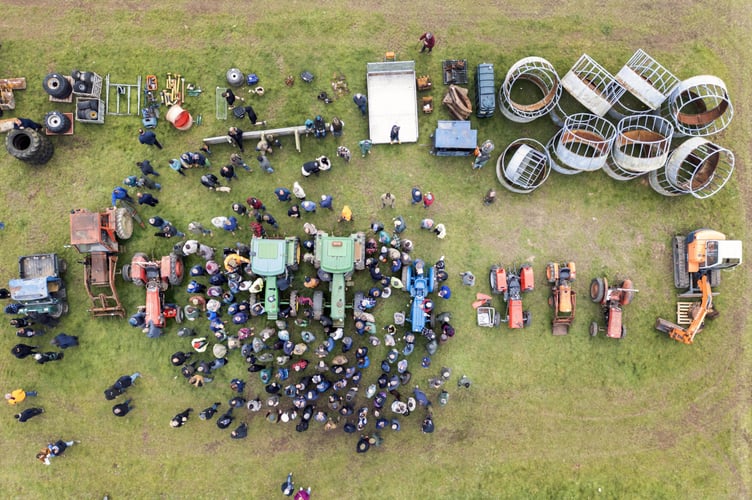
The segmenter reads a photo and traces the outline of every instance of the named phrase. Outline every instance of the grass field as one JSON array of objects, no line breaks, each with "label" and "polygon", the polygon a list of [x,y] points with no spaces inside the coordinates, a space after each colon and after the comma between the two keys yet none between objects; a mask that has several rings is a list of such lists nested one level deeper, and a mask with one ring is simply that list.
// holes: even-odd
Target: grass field
[{"label": "grass field", "polygon": [[[630,3],[629,10],[610,2],[455,2],[451,6],[432,2],[207,2],[168,0],[150,5],[136,2],[27,2],[7,0],[0,20],[2,77],[26,76],[29,88],[16,92],[16,114],[40,120],[53,106],[42,89],[42,80],[49,71],[91,70],[123,83],[135,83],[137,75],[180,73],[205,92],[183,106],[204,123],[181,133],[162,120],[156,130],[165,151],[148,149],[137,142],[138,117],[107,117],[104,126],[77,123],[74,136],[54,137],[55,157],[44,167],[30,167],[5,154],[0,156],[5,181],[1,187],[0,277],[3,283],[17,274],[17,255],[57,251],[71,263],[67,279],[71,311],[57,330],[80,336],[81,346],[67,351],[63,362],[38,365],[7,353],[18,340],[6,325],[0,360],[0,385],[6,392],[19,386],[40,391],[35,402],[47,412],[23,425],[13,421],[14,408],[2,409],[0,477],[7,498],[158,498],[275,498],[287,472],[294,471],[297,486],[312,486],[315,498],[743,498],[752,495],[750,469],[750,345],[746,267],[725,275],[715,303],[722,314],[689,346],[679,345],[653,329],[655,317],[673,318],[676,299],[671,276],[671,236],[710,226],[735,239],[748,240],[750,204],[750,90],[744,79],[750,73],[750,22],[745,1]],[[194,415],[183,429],[170,429],[168,420],[188,406],[198,411],[220,400],[226,409],[231,377],[247,377],[251,397],[264,388],[235,351],[213,383],[199,390],[189,386],[169,362],[171,352],[190,349],[173,324],[161,339],[148,339],[124,320],[90,319],[78,255],[69,247],[68,213],[71,208],[108,206],[111,190],[146,157],[161,171],[160,207],[140,210],[146,216],[158,213],[184,229],[189,221],[230,214],[230,204],[256,194],[281,223],[280,234],[302,236],[302,223],[285,217],[287,206],[273,200],[272,189],[300,180],[311,199],[327,192],[335,197],[335,214],[321,210],[309,219],[326,232],[347,233],[402,214],[418,255],[430,263],[445,254],[453,296],[439,308],[453,312],[457,336],[441,347],[429,370],[418,367],[422,347],[410,359],[413,380],[422,386],[444,366],[453,368],[448,406],[434,406],[435,434],[420,433],[421,411],[403,420],[401,432],[383,431],[384,444],[363,455],[354,453],[358,435],[324,430],[317,424],[300,434],[289,424],[269,425],[261,415],[236,411],[237,422],[249,421],[249,438],[238,441]],[[545,57],[563,74],[585,52],[614,74],[640,47],[682,79],[701,74],[715,74],[726,82],[737,115],[729,128],[712,140],[734,151],[737,169],[731,182],[715,197],[705,200],[660,197],[642,179],[620,184],[600,172],[570,176],[554,174],[531,196],[512,195],[497,184],[493,159],[483,170],[471,171],[468,158],[437,158],[427,153],[437,119],[450,119],[440,105],[432,115],[421,115],[419,144],[376,147],[366,160],[357,155],[357,142],[368,135],[367,125],[348,95],[328,105],[316,99],[335,73],[344,73],[352,92],[365,92],[365,64],[395,50],[401,60],[415,59],[417,73],[432,75],[434,101],[442,100],[441,59],[495,63],[497,89],[511,63],[530,55]],[[197,148],[204,137],[224,134],[231,121],[215,121],[214,90],[231,66],[259,74],[266,95],[244,95],[270,127],[298,125],[317,114],[344,119],[344,137],[303,138],[300,154],[289,137],[271,159],[275,174],[241,172],[231,194],[207,192],[193,170],[184,179],[168,169],[167,160]],[[471,304],[476,292],[488,292],[486,277],[490,264],[533,263],[537,290],[523,299],[533,314],[533,326],[523,331],[477,328]],[[587,300],[587,283],[595,276],[630,277],[640,291],[624,315],[629,334],[623,341],[587,336],[588,323],[601,317],[598,307]],[[576,260],[580,298],[576,321],[568,337],[551,337],[544,266],[549,261]],[[556,130],[547,118],[522,126],[497,115],[489,120],[470,119],[481,140],[493,139],[498,155],[514,138],[531,137],[545,143]],[[136,409],[124,419],[115,419],[101,392],[119,376],[136,370],[144,374],[129,391]],[[137,228],[120,263],[139,250],[159,258],[174,243]],[[82,441],[46,468],[33,458],[39,447],[60,437]],[[333,158],[333,170],[301,181],[300,164],[323,154]],[[381,328],[408,300],[399,291],[375,310]],[[428,212],[409,204],[409,189],[417,183],[438,198]],[[144,301],[143,290],[119,280],[118,289],[129,313]],[[417,227],[426,213],[449,228],[443,241]],[[210,242],[218,248],[251,239],[247,224],[237,237],[218,233]],[[418,36],[428,28],[438,36],[432,55],[418,54]],[[307,70],[317,76],[313,83],[285,87],[284,76]],[[346,229],[336,223],[336,211],[345,203],[353,208],[356,223]],[[364,384],[376,379],[384,347],[374,348]],[[395,211],[380,211],[379,195],[388,189],[399,197]],[[233,149],[220,144],[211,157],[215,174]],[[472,270],[479,279],[475,288],[461,287],[458,272]],[[490,186],[498,187],[498,203],[485,208],[480,200]],[[340,143],[355,153],[349,166],[333,156]],[[475,382],[469,391],[456,389],[455,381],[464,372]],[[179,303],[187,298],[185,286],[167,293]],[[54,332],[30,342],[46,346]],[[191,327],[209,334],[204,318]],[[367,276],[356,278],[360,289],[370,285]]]}]

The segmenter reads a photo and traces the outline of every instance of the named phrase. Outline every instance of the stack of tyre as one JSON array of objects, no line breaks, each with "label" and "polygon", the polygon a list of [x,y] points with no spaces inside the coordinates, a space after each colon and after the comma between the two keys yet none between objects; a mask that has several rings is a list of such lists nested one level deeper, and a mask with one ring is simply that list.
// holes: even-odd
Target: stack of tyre
[{"label": "stack of tyre", "polygon": [[56,99],[63,100],[67,99],[73,91],[73,87],[68,79],[59,73],[50,73],[43,79],[43,88],[50,96]]},{"label": "stack of tyre", "polygon": [[8,152],[17,159],[33,165],[41,165],[46,163],[52,158],[54,150],[51,142],[46,136],[32,129],[14,129],[10,131],[6,137],[5,145]]}]

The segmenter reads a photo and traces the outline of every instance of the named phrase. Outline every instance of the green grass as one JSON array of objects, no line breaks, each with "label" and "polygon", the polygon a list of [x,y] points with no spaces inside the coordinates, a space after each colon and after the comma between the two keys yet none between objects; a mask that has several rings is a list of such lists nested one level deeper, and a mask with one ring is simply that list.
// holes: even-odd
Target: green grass
[{"label": "green grass", "polygon": [[[17,340],[7,326],[0,359],[0,386],[35,388],[46,414],[23,425],[13,422],[11,408],[2,410],[0,476],[9,497],[130,498],[273,498],[288,471],[294,471],[297,486],[313,486],[316,498],[529,498],[736,498],[750,496],[750,390],[747,269],[726,274],[715,303],[722,313],[689,347],[674,342],[652,329],[656,317],[673,318],[676,298],[671,279],[670,237],[710,225],[737,240],[748,238],[750,127],[744,117],[751,101],[742,75],[749,74],[748,16],[743,2],[725,2],[721,7],[676,3],[626,11],[595,2],[547,3],[535,10],[524,2],[505,2],[503,8],[467,2],[451,7],[432,3],[308,2],[201,3],[170,0],[151,6],[101,2],[64,10],[51,21],[53,2],[12,3],[4,8],[3,77],[26,76],[29,88],[16,92],[16,115],[40,119],[52,108],[40,84],[48,71],[92,70],[117,82],[134,83],[137,75],[179,73],[205,90],[201,97],[188,99],[184,107],[205,124],[180,133],[161,120],[157,132],[166,150],[149,150],[137,142],[138,117],[107,117],[104,126],[76,123],[76,135],[52,138],[56,154],[47,166],[29,167],[3,154],[0,217],[7,227],[0,235],[0,275],[5,282],[16,275],[16,257],[25,253],[57,251],[71,263],[67,278],[71,311],[58,330],[81,336],[82,345],[60,362],[41,366],[6,354]],[[351,227],[337,226],[335,214],[320,212],[310,218],[319,228],[341,234],[402,213],[418,255],[430,262],[445,254],[454,296],[440,308],[453,311],[457,336],[441,347],[430,370],[411,366],[415,382],[422,385],[443,366],[453,367],[449,406],[434,408],[437,432],[421,435],[418,414],[404,419],[401,433],[384,432],[384,446],[357,456],[354,437],[313,425],[305,434],[249,414],[249,438],[239,442],[194,416],[184,429],[169,429],[168,419],[189,405],[198,410],[230,397],[227,381],[248,374],[237,352],[213,383],[202,389],[190,388],[168,361],[172,351],[189,349],[172,324],[163,338],[152,341],[120,320],[89,318],[78,255],[68,247],[68,211],[75,207],[100,208],[108,205],[111,190],[147,156],[163,175],[159,207],[141,214],[159,213],[184,229],[189,221],[230,214],[230,203],[258,194],[281,223],[281,234],[302,234],[301,224],[290,222],[271,190],[299,179],[300,164],[324,153],[333,158],[333,171],[301,181],[311,199],[325,192],[334,195],[335,209],[349,203],[357,220]],[[583,52],[614,73],[641,47],[681,78],[713,73],[726,81],[737,115],[728,130],[713,140],[735,152],[738,169],[729,185],[710,200],[660,197],[642,180],[615,182],[601,172],[571,176],[554,174],[530,196],[513,195],[496,184],[495,159],[480,171],[471,171],[468,158],[437,158],[427,153],[436,120],[450,118],[440,104],[432,115],[421,115],[418,145],[377,146],[366,160],[357,155],[357,142],[368,135],[367,126],[348,95],[327,106],[315,98],[337,71],[345,74],[352,92],[365,91],[365,65],[393,49],[402,60],[416,58],[416,73],[432,75],[434,101],[442,99],[440,60],[467,58],[470,64],[494,62],[498,87],[511,63],[531,54],[547,58],[562,76]],[[289,137],[272,158],[275,175],[242,172],[230,195],[209,193],[198,183],[198,171],[181,178],[166,167],[169,159],[198,146],[203,137],[223,134],[231,122],[215,121],[214,92],[230,66],[258,74],[267,92],[263,97],[243,94],[270,126],[296,125],[317,114],[342,117],[346,132],[340,140],[303,138],[300,155]],[[533,263],[537,289],[523,298],[533,315],[533,327],[522,331],[479,329],[470,305],[476,292],[487,292],[486,273],[491,264]],[[629,336],[623,341],[588,337],[587,328],[601,313],[587,298],[587,285],[594,276],[631,277],[640,291],[624,313]],[[579,305],[570,336],[552,338],[543,266],[551,259],[577,262]],[[472,120],[481,140],[493,139],[498,155],[512,140],[528,136],[545,143],[556,130],[547,118],[522,126],[497,115],[489,121]],[[101,392],[120,375],[136,370],[144,375],[129,392],[137,408],[125,419],[115,419]],[[169,252],[172,243],[137,228],[120,263],[139,250],[157,257]],[[58,436],[83,441],[47,468],[33,460],[37,449]],[[429,211],[409,205],[409,188],[416,183],[435,193],[437,201]],[[404,292],[398,292],[375,310],[380,328],[408,301]],[[143,301],[143,290],[118,280],[118,289],[129,312]],[[438,45],[431,56],[416,54],[417,37],[428,27],[438,35]],[[427,214],[449,228],[444,242],[417,228]],[[399,197],[394,212],[379,211],[379,195],[388,189]],[[218,248],[251,238],[246,229],[235,238],[219,234],[210,242]],[[375,379],[385,349],[374,349],[366,384]],[[457,273],[470,269],[479,277],[476,288],[461,287]],[[347,145],[355,155],[349,166],[333,156],[337,144]],[[216,172],[232,150],[220,144],[211,158]],[[484,208],[480,199],[491,185],[500,192],[497,204]],[[475,381],[470,391],[455,390],[455,380],[464,372]],[[178,302],[186,300],[184,286],[167,293]],[[299,80],[304,69],[317,76],[310,86]],[[250,375],[251,394],[263,389],[255,375]],[[287,74],[297,76],[293,88],[283,85]],[[205,319],[190,326],[208,334]],[[358,276],[358,287],[369,286],[368,276]],[[423,350],[418,348],[409,363],[416,365]],[[709,18],[726,29],[708,29]]]}]

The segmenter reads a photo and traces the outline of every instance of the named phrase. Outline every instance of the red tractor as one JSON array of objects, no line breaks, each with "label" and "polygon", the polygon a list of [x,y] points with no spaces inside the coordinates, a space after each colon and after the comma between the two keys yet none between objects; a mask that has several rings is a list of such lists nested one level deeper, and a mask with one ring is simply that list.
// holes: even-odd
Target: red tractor
[{"label": "red tractor", "polygon": [[165,326],[167,318],[174,318],[178,323],[182,322],[183,316],[182,308],[174,304],[166,304],[164,300],[164,293],[170,285],[176,286],[181,284],[184,274],[184,267],[181,257],[174,253],[162,257],[159,262],[150,261],[145,253],[139,252],[134,255],[129,265],[123,266],[122,275],[126,281],[130,281],[138,286],[146,286],[145,330],[149,337],[158,337]]},{"label": "red tractor", "polygon": [[502,317],[501,321],[507,322],[510,328],[515,329],[526,327],[530,325],[531,321],[531,315],[529,311],[525,310],[523,312],[521,294],[525,292],[534,290],[534,277],[532,267],[528,264],[523,264],[517,272],[512,269],[507,270],[503,267],[494,265],[491,269],[490,274],[490,281],[492,292],[496,294],[503,294],[504,301],[507,303],[507,309],[506,318]]},{"label": "red tractor", "polygon": [[[606,278],[595,278],[591,281],[590,290],[590,296],[592,301],[601,305],[606,322],[605,335],[610,338],[621,339],[626,336],[626,328],[623,323],[622,318],[622,308],[627,305],[630,304],[637,290],[633,288],[633,282],[629,279],[625,279],[616,287],[609,288]],[[599,331],[603,331],[595,321],[591,323],[589,331],[591,336],[596,336]]]},{"label": "red tractor", "polygon": [[546,271],[546,276],[549,283],[552,284],[552,294],[549,300],[549,306],[553,307],[554,311],[552,330],[553,335],[558,336],[569,334],[569,329],[575,317],[576,301],[576,293],[572,288],[572,283],[576,278],[576,270],[574,262],[562,263],[560,264],[552,262],[547,264]]}]

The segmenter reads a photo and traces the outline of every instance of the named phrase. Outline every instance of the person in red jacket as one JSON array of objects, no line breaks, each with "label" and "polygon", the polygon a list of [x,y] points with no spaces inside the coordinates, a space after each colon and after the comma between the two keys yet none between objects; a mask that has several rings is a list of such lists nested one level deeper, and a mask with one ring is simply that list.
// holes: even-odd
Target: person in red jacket
[{"label": "person in red jacket", "polygon": [[431,53],[434,46],[435,46],[436,40],[435,36],[430,32],[426,32],[421,35],[422,36],[418,39],[424,43],[421,49],[421,53],[428,49],[428,52]]}]

